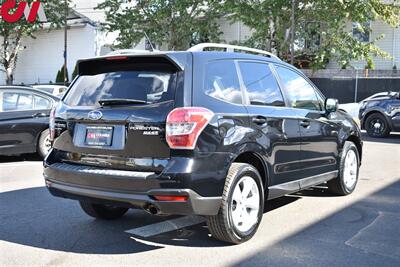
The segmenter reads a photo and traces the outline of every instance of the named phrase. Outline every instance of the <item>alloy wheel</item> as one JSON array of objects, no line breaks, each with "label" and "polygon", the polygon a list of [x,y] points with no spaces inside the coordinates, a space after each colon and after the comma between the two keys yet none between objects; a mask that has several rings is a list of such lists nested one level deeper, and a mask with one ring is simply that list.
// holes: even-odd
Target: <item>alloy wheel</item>
[{"label": "alloy wheel", "polygon": [[243,176],[240,180],[236,185],[233,194],[231,204],[231,208],[232,220],[235,227],[240,232],[244,233],[250,230],[253,226],[257,224],[258,220],[258,215],[260,207],[260,195],[258,187],[254,179],[248,176]]},{"label": "alloy wheel", "polygon": [[357,156],[354,150],[349,150],[347,153],[345,160],[343,176],[343,180],[346,187],[346,188],[351,189],[353,188],[357,181],[358,163]]}]

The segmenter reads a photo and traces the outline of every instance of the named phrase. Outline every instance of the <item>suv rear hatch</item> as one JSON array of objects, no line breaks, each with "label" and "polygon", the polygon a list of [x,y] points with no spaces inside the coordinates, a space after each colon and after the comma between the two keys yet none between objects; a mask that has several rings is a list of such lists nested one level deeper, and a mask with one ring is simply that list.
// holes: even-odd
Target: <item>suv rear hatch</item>
[{"label": "suv rear hatch", "polygon": [[[63,125],[69,131],[63,131],[54,142],[54,147],[71,155],[81,162],[84,158],[88,162],[97,163],[102,162],[107,165],[120,161],[126,161],[133,158],[168,158],[171,152],[165,139],[165,124],[166,118],[175,105],[175,93],[177,85],[177,77],[183,72],[172,60],[165,56],[112,56],[103,58],[81,61],[79,65],[79,75],[69,89],[57,111],[55,125]],[[120,162],[124,167],[127,163]],[[114,168],[120,164],[113,164]]]}]

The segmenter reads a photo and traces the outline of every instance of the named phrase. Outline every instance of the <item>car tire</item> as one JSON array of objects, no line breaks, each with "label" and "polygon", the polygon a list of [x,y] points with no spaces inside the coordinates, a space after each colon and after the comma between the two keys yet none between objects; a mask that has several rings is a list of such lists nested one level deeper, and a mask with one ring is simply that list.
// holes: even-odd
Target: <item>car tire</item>
[{"label": "car tire", "polygon": [[51,148],[50,132],[49,129],[46,129],[40,134],[37,146],[37,151],[40,157],[44,159],[50,150]]},{"label": "car tire", "polygon": [[108,205],[96,204],[84,201],[80,201],[80,205],[84,212],[90,216],[98,219],[111,220],[117,219],[122,217],[128,210],[128,208],[118,207]]},{"label": "car tire", "polygon": [[391,130],[389,125],[387,121],[383,115],[379,113],[374,113],[367,117],[367,118],[365,122],[365,128],[367,132],[367,134],[371,137],[382,138],[388,136]]},{"label": "car tire", "polygon": [[[217,239],[226,242],[236,244],[242,243],[250,239],[256,232],[261,221],[264,207],[264,190],[262,180],[257,170],[251,165],[243,163],[233,163],[230,168],[226,179],[223,193],[221,206],[217,215],[206,217],[209,230],[212,236]],[[246,187],[246,193],[244,190]]]},{"label": "car tire", "polygon": [[339,173],[338,177],[327,182],[329,191],[337,195],[344,196],[351,194],[355,190],[358,180],[359,171],[360,163],[359,153],[357,148],[353,142],[346,141],[343,148],[340,161],[339,168]]}]

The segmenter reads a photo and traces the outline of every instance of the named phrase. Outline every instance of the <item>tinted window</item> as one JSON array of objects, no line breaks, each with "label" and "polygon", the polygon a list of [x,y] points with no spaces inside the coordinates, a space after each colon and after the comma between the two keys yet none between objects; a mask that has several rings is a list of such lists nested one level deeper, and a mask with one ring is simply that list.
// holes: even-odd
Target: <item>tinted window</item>
[{"label": "tinted window", "polygon": [[93,106],[98,105],[98,100],[111,99],[129,99],[146,101],[147,105],[173,99],[173,90],[172,90],[174,74],[168,72],[148,71],[117,71],[90,75],[83,75],[77,78],[67,95],[64,101],[69,105],[74,106]]},{"label": "tinted window", "polygon": [[3,97],[2,110],[5,111],[16,110],[18,98],[18,94],[16,93],[3,93]]},{"label": "tinted window", "polygon": [[14,92],[5,92],[4,94],[3,92],[3,97],[2,110],[5,111],[24,110],[28,110],[33,109],[33,99],[31,94],[20,93]]},{"label": "tinted window", "polygon": [[34,96],[35,104],[35,109],[49,109],[50,107],[50,101],[48,99],[38,96]]},{"label": "tinted window", "polygon": [[236,69],[235,63],[232,61],[214,61],[216,62],[209,63],[206,68],[205,91],[207,95],[219,99],[238,104],[242,104],[242,95]]},{"label": "tinted window", "polygon": [[283,67],[277,67],[276,69],[287,92],[287,93],[291,107],[295,108],[304,109],[317,110],[321,110],[321,107],[315,91],[312,85],[305,79],[297,73],[293,71]]},{"label": "tinted window", "polygon": [[24,94],[20,93],[18,99],[17,106],[17,110],[26,110],[33,109],[33,99],[32,95],[28,94]]},{"label": "tinted window", "polygon": [[283,97],[277,82],[268,64],[245,62],[238,63],[239,64],[244,84],[248,93],[251,105],[283,106],[285,105]]}]

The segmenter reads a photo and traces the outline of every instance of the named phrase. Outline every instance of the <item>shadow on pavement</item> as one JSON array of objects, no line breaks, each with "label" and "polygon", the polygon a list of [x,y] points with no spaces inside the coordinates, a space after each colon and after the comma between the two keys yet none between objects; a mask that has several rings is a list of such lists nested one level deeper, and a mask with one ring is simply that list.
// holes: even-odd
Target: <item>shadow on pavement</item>
[{"label": "shadow on pavement", "polygon": [[362,134],[362,139],[363,141],[379,143],[392,144],[400,144],[400,133],[391,133],[388,137],[382,138],[375,138],[368,136],[364,131]]},{"label": "shadow on pavement", "polygon": [[38,187],[6,192],[0,194],[0,240],[35,247],[53,250],[79,253],[102,254],[121,254],[141,252],[156,249],[160,247],[141,244],[134,241],[123,231],[145,224],[153,223],[161,219],[149,216],[140,211],[135,211],[129,212],[123,219],[116,221],[105,221],[95,220],[85,215],[79,206],[78,202],[59,198],[52,197],[45,187]]},{"label": "shadow on pavement", "polygon": [[0,156],[0,163],[9,163],[13,162],[32,161],[42,161],[42,158],[37,154],[22,154],[24,155],[14,156]]},{"label": "shadow on pavement", "polygon": [[[205,223],[162,234],[145,239],[133,236],[125,232],[127,230],[167,220],[174,217],[156,217],[139,210],[133,210],[120,220],[114,221],[101,221],[90,218],[80,210],[79,204],[75,201],[52,197],[43,186],[0,193],[0,239],[7,242],[45,249],[86,254],[131,254],[159,249],[168,245],[190,247],[219,247],[228,245],[210,237]],[[390,186],[322,220],[279,242],[255,252],[237,265],[264,266],[268,264],[273,265],[317,266],[333,264],[337,266],[345,265],[358,266],[376,265],[389,266],[400,266],[400,229],[397,224],[400,219],[400,181]],[[322,186],[301,192],[301,196],[295,195],[280,198],[267,202],[265,213],[292,203],[303,197],[326,196]],[[284,224],[296,222],[281,222]],[[346,201],[346,197],[340,200]]]},{"label": "shadow on pavement", "polygon": [[400,229],[399,225],[400,217],[400,181],[399,181],[331,215],[272,245],[261,248],[234,266],[400,266]]},{"label": "shadow on pavement", "polygon": [[[170,245],[190,247],[219,247],[228,245],[212,238],[209,234],[206,224],[204,223],[157,235],[149,238],[144,238],[133,236],[124,231],[167,220],[176,217],[162,217],[152,216],[140,210],[131,210],[121,219],[114,221],[107,221],[95,220],[85,214],[81,209],[78,202],[51,196],[45,187],[37,187],[0,193],[0,240],[23,245],[59,251],[94,254],[124,254],[142,252],[162,248],[166,245]],[[291,203],[301,198],[294,196],[287,196],[267,202],[265,213]],[[149,241],[153,243],[149,245]]]}]

